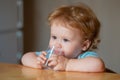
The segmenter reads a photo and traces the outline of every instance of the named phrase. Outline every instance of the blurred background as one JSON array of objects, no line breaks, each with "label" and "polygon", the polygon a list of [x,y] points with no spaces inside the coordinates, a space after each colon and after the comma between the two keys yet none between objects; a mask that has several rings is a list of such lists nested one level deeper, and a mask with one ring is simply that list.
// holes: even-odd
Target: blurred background
[{"label": "blurred background", "polygon": [[99,46],[98,52],[100,56],[104,61],[107,68],[111,69],[116,72],[119,73],[120,73],[120,65],[119,61],[120,55],[120,41],[120,30],[120,7],[119,2],[120,4],[120,0],[0,0],[0,62],[15,63],[19,64],[20,62],[21,56],[25,53],[31,51],[39,51],[44,50],[47,48],[49,39],[49,31],[50,29],[48,25],[47,18],[49,13],[57,7],[61,5],[71,4],[79,2],[82,2],[90,6],[97,16],[101,23],[101,32],[100,36],[101,38],[101,42]]}]

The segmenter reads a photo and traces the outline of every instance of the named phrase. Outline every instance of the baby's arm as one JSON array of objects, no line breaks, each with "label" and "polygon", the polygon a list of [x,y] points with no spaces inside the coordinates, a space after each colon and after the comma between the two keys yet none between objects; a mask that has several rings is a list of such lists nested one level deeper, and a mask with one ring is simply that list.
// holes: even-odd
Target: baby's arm
[{"label": "baby's arm", "polygon": [[43,61],[47,59],[42,56],[47,54],[44,52],[39,56],[36,55],[35,52],[29,52],[25,54],[24,54],[21,60],[22,64],[25,66],[31,67],[34,68],[38,68],[42,69],[42,65],[45,64],[42,62],[46,62],[45,61]]},{"label": "baby's arm", "polygon": [[102,72],[106,69],[105,68],[103,61],[99,58],[93,57],[85,57],[87,58],[79,59],[69,59],[69,60],[66,66],[66,71],[74,71],[87,72]]}]

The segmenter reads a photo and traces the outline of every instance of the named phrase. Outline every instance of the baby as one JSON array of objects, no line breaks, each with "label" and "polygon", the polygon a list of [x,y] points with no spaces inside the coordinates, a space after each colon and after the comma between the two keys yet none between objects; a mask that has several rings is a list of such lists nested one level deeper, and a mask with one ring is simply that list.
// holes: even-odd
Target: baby
[{"label": "baby", "polygon": [[[50,37],[49,46],[51,49],[54,45],[55,48],[53,52],[53,53],[49,59],[48,60],[46,56],[48,53],[48,51],[36,52],[29,52],[23,55],[22,60],[21,60],[23,65],[35,68],[43,69],[47,61],[47,66],[54,70],[65,71],[71,71],[90,72],[103,72],[105,69],[104,63],[102,60],[94,50],[97,49],[97,46],[100,41],[98,40],[100,29],[100,24],[97,18],[92,10],[87,6],[83,4],[78,4],[80,5],[70,5],[62,6],[56,9],[49,15],[48,20],[50,27]],[[60,55],[57,54],[61,53],[60,54]]]}]

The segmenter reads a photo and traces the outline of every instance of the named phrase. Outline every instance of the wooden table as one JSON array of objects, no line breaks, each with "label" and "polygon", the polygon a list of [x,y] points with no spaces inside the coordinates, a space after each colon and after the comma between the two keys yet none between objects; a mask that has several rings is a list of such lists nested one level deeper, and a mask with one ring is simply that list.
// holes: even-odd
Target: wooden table
[{"label": "wooden table", "polygon": [[43,70],[35,69],[31,68],[16,64],[12,64],[0,63],[0,80],[120,80],[120,74],[106,73],[89,73],[73,72],[58,71],[48,70]]}]

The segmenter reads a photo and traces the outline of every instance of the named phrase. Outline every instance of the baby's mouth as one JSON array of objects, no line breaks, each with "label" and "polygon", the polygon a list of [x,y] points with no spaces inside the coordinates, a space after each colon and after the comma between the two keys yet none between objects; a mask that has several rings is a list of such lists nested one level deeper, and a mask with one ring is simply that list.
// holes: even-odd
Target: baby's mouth
[{"label": "baby's mouth", "polygon": [[60,55],[64,56],[64,52],[60,50],[54,50],[54,54]]}]

